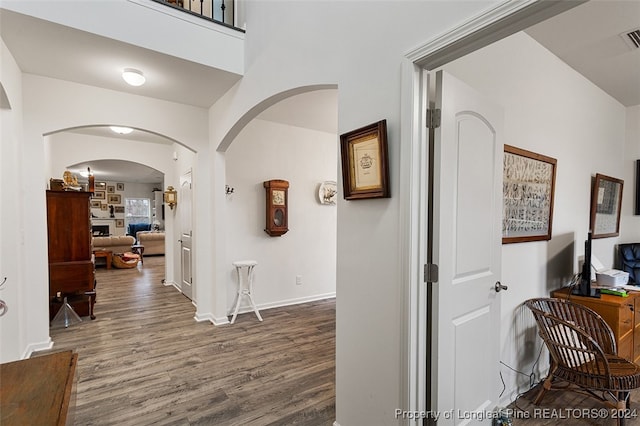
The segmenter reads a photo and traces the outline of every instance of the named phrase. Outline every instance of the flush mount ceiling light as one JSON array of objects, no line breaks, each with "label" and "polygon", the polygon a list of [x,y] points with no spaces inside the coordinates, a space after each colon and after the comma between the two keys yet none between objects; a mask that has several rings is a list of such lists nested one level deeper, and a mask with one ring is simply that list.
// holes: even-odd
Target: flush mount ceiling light
[{"label": "flush mount ceiling light", "polygon": [[146,80],[142,72],[136,69],[130,68],[125,68],[122,74],[123,79],[130,85],[135,86],[140,86],[144,84]]},{"label": "flush mount ceiling light", "polygon": [[110,126],[110,129],[114,132],[119,134],[123,134],[123,135],[131,133],[133,130],[132,128],[126,127],[114,126]]}]

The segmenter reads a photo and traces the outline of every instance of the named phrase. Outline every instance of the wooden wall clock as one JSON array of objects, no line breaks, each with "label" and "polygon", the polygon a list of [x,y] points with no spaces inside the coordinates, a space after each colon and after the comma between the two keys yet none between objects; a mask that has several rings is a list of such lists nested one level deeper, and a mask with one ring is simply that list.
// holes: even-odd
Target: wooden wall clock
[{"label": "wooden wall clock", "polygon": [[263,182],[263,185],[266,191],[266,223],[265,232],[271,236],[280,236],[284,234],[288,231],[288,194],[289,182],[285,180],[271,180]]}]

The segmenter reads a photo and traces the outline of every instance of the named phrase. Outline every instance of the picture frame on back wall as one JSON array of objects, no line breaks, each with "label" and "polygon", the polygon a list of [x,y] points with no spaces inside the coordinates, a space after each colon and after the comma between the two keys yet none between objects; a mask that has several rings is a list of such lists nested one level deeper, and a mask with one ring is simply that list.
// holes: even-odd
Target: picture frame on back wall
[{"label": "picture frame on back wall", "polygon": [[547,240],[551,239],[557,159],[508,145],[504,145],[503,170],[503,211],[502,244]]},{"label": "picture frame on back wall", "polygon": [[622,201],[623,187],[624,181],[620,179],[600,174],[596,174],[593,184],[591,196],[590,225],[590,229],[592,233],[592,238],[599,238],[614,237],[619,235],[620,217]]},{"label": "picture frame on back wall", "polygon": [[377,198],[390,198],[390,193],[386,120],[382,120],[367,126],[340,135],[343,182],[343,199],[350,200]]}]

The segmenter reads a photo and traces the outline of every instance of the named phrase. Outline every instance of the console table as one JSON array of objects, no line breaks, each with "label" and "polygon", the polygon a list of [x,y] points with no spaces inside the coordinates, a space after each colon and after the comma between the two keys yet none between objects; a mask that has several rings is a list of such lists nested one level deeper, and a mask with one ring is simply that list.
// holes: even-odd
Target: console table
[{"label": "console table", "polygon": [[75,405],[75,392],[77,355],[70,350],[8,363],[0,364],[0,422],[2,426],[45,425],[73,425],[73,413]]},{"label": "console table", "polygon": [[640,365],[640,292],[629,292],[629,297],[623,297],[612,295],[602,294],[600,298],[594,298],[574,295],[570,295],[568,288],[564,288],[551,293],[552,297],[567,299],[569,298],[573,302],[581,304],[593,310],[599,314],[611,328],[615,337],[618,355],[634,362]]}]

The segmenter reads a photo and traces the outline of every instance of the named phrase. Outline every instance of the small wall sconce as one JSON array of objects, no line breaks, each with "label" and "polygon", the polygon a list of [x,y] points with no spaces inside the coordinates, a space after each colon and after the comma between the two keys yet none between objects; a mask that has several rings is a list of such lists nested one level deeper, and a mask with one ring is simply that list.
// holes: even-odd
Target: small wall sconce
[{"label": "small wall sconce", "polygon": [[164,191],[164,202],[169,205],[169,206],[172,210],[176,204],[177,206],[177,192],[172,186],[168,186],[166,191]]},{"label": "small wall sconce", "polygon": [[234,192],[234,188],[229,186],[230,185],[225,185],[225,194],[228,195],[233,194]]}]

